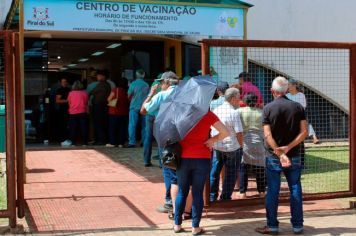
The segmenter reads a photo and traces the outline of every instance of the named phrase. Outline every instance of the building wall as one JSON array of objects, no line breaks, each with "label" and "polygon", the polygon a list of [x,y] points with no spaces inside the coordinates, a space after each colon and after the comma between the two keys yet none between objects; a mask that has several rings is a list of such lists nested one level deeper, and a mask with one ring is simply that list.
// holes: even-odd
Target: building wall
[{"label": "building wall", "polygon": [[[248,0],[248,2],[255,5],[248,11],[247,24],[247,38],[261,40],[286,40],[309,41],[330,41],[345,42],[356,41],[356,25],[352,23],[356,21],[356,1],[352,0],[342,0],[338,1],[326,0],[262,0]],[[348,111],[349,105],[349,99],[348,92],[349,82],[348,51],[340,52],[342,56],[335,56],[333,50],[320,52],[317,58],[310,57],[305,60],[298,50],[288,52],[288,59],[296,61],[292,69],[286,68],[278,63],[280,54],[273,55],[273,51],[268,61],[258,55],[248,54],[249,58],[285,73],[313,88],[324,97],[328,98],[334,103],[342,107],[342,109]],[[343,89],[343,92],[336,92],[333,84]]]},{"label": "building wall", "polygon": [[247,19],[247,35],[248,39],[294,40],[321,41],[334,41],[343,42],[356,41],[356,24],[352,24],[356,19],[355,8],[356,10],[356,1],[352,0],[340,0],[338,1],[332,0],[267,0],[249,0],[245,1],[255,5],[249,9]]}]

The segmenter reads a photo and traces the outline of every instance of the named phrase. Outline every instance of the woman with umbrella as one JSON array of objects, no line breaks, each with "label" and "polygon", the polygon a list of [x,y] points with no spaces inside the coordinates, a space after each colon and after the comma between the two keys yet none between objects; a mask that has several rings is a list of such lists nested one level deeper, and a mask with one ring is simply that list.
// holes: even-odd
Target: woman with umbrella
[{"label": "woman with umbrella", "polygon": [[[182,148],[180,165],[177,169],[177,179],[179,190],[175,203],[174,224],[173,230],[177,233],[182,232],[182,217],[190,187],[192,187],[193,202],[192,207],[192,235],[199,235],[203,233],[203,229],[199,227],[203,208],[203,193],[205,181],[210,171],[210,166],[211,150],[214,143],[223,139],[229,135],[227,128],[223,125],[215,114],[209,111],[209,105],[216,89],[216,84],[209,77],[197,77],[189,80],[184,85],[178,86],[173,94],[166,99],[165,103],[161,105],[160,110],[155,123],[155,136],[160,146],[164,146],[165,140],[179,141]],[[209,137],[210,130],[212,126],[218,131],[218,134],[210,138]]]},{"label": "woman with umbrella", "polygon": [[[210,166],[211,150],[214,143],[223,139],[229,135],[227,128],[223,125],[215,114],[209,111],[202,118],[180,143],[182,147],[182,157],[180,166],[177,170],[177,175],[179,191],[175,203],[175,219],[174,232],[180,232],[182,229],[182,216],[185,206],[188,193],[191,185],[192,185],[193,202],[192,207],[192,235],[202,235],[203,229],[199,227],[203,208],[203,191],[206,178],[210,170]],[[212,126],[220,133],[210,138],[209,137],[209,133]]]}]

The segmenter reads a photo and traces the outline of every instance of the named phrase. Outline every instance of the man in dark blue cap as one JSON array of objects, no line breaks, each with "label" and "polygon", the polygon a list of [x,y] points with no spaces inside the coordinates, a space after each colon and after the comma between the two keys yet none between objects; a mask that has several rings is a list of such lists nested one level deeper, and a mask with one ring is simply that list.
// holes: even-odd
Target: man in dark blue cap
[{"label": "man in dark blue cap", "polygon": [[217,85],[217,89],[213,99],[215,99],[211,102],[210,106],[210,110],[212,111],[216,108],[223,104],[225,101],[225,96],[224,98],[225,91],[229,88],[229,84],[227,82],[223,81],[218,81]]}]

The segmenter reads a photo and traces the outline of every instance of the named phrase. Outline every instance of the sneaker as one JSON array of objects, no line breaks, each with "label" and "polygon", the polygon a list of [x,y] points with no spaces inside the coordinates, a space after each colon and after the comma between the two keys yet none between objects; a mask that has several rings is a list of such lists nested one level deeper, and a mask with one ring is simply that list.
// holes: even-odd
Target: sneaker
[{"label": "sneaker", "polygon": [[118,145],[119,148],[123,148],[125,146],[121,145]]},{"label": "sneaker", "polygon": [[163,205],[162,205],[158,207],[157,208],[156,210],[161,213],[165,213],[172,212],[173,210],[173,206],[169,204],[165,204]]},{"label": "sneaker", "polygon": [[304,232],[304,231],[303,227],[301,227],[297,228],[293,227],[293,233],[298,235],[299,234],[303,234]]},{"label": "sneaker", "polygon": [[66,141],[61,142],[61,146],[66,147],[68,147],[72,145],[72,141],[68,140],[64,140]]},{"label": "sneaker", "polygon": [[247,198],[246,193],[240,193],[239,195],[239,199],[246,199]]},{"label": "sneaker", "polygon": [[116,145],[113,145],[109,143],[104,146],[112,148],[110,147],[116,147]]}]

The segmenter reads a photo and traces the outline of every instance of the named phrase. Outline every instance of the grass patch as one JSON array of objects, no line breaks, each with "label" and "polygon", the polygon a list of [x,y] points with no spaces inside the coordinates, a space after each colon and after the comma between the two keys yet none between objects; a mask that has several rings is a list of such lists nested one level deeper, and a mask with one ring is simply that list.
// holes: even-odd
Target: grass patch
[{"label": "grass patch", "polygon": [[5,159],[0,159],[0,209],[6,209],[7,207],[7,185],[4,171],[5,163]]},{"label": "grass patch", "polygon": [[7,207],[7,202],[6,185],[6,181],[5,183],[4,178],[0,178],[0,186],[1,184],[0,191],[0,210],[8,208]]},{"label": "grass patch", "polygon": [[323,147],[317,148],[312,148],[306,149],[305,165],[306,167],[302,174],[302,183],[303,191],[307,193],[323,193],[330,192],[349,191],[349,147]]}]

